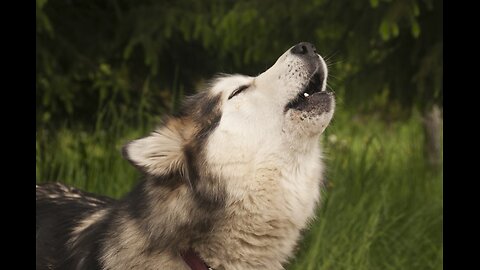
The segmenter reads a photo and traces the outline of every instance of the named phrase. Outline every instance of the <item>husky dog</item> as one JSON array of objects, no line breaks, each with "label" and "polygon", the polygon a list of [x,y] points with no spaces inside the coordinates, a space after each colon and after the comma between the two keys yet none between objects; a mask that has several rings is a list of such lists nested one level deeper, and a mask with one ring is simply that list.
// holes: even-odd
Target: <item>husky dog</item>
[{"label": "husky dog", "polygon": [[130,142],[123,149],[123,156],[144,174],[144,178],[129,194],[119,200],[98,196],[56,183],[38,185],[36,189],[36,269],[207,269],[207,265],[212,269],[281,269],[291,256],[302,231],[314,215],[316,206],[319,201],[323,170],[319,137],[333,117],[335,102],[333,94],[326,90],[327,66],[312,44],[303,42],[290,48],[266,71],[255,77],[239,75],[225,75],[215,78],[207,89],[187,99],[179,113],[165,120],[164,124],[147,136]]}]

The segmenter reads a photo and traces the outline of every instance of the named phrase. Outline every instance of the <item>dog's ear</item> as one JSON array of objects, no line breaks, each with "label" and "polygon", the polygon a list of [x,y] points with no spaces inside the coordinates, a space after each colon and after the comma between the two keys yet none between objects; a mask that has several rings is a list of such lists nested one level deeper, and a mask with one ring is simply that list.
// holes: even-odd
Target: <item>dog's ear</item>
[{"label": "dog's ear", "polygon": [[186,169],[184,153],[183,149],[184,139],[181,133],[174,129],[165,126],[153,132],[149,136],[129,142],[123,147],[122,152],[123,156],[135,166],[141,170],[152,175],[166,175],[175,171],[178,171],[183,174]]}]

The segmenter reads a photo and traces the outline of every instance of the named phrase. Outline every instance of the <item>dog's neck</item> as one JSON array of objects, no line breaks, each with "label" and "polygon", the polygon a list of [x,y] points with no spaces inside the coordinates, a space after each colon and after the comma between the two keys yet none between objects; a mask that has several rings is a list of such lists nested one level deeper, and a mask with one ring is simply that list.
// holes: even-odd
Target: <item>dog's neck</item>
[{"label": "dog's neck", "polygon": [[229,177],[221,177],[226,185],[227,198],[223,214],[212,230],[211,235],[202,242],[195,243],[194,247],[205,260],[215,269],[282,269],[282,265],[292,254],[292,250],[300,235],[300,231],[305,228],[308,221],[312,216],[320,195],[321,177],[323,168],[320,159],[320,150],[317,145],[304,154],[288,153],[282,155],[265,155],[261,162],[237,164],[229,163],[213,165],[223,167],[222,171],[227,173]]},{"label": "dog's neck", "polygon": [[[203,174],[223,183],[215,195],[220,199],[213,203],[206,203],[202,200],[210,198],[213,194],[195,194],[200,190],[195,186],[191,186],[184,181],[181,174],[174,174],[163,177],[149,177],[120,202],[116,211],[123,212],[114,221],[117,226],[117,231],[107,234],[122,246],[117,248],[104,250],[103,260],[109,260],[108,265],[122,266],[130,260],[123,258],[129,256],[132,263],[137,260],[155,261],[154,254],[160,250],[171,250],[180,253],[192,249],[214,269],[282,269],[282,265],[292,254],[293,248],[308,220],[313,214],[318,199],[322,169],[318,144],[309,151],[301,154],[285,151],[283,155],[266,155],[253,159],[254,163],[236,164],[230,162],[231,169],[224,168],[220,171],[231,171],[228,176]],[[141,236],[138,251],[135,247],[137,243],[123,244],[131,235]],[[144,255],[142,249],[145,245],[152,250],[151,255]],[[211,165],[207,167],[215,172],[215,166],[228,166],[225,164]],[[126,214],[134,219],[121,219]]]}]

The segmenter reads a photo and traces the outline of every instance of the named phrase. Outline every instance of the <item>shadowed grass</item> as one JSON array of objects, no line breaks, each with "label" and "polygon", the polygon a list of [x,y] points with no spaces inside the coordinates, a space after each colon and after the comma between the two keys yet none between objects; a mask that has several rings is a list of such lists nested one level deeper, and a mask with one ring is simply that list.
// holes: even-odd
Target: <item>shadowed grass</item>
[{"label": "shadowed grass", "polygon": [[[441,269],[443,261],[442,227],[443,217],[442,172],[429,170],[422,155],[423,139],[420,117],[416,114],[408,121],[387,124],[373,117],[363,118],[345,113],[337,114],[333,122],[322,137],[327,167],[326,176],[327,180],[317,218],[311,225],[287,269],[304,270],[318,269],[327,270],[334,269],[377,270],[400,269]],[[139,174],[121,156],[121,146],[128,141],[147,134],[158,119],[142,122],[135,126],[127,126],[121,117],[117,117],[107,125],[97,124],[95,130],[88,132],[64,127],[51,134],[45,130],[37,131],[36,148],[36,182],[61,181],[89,191],[108,195],[117,198],[126,193],[139,178]]]}]

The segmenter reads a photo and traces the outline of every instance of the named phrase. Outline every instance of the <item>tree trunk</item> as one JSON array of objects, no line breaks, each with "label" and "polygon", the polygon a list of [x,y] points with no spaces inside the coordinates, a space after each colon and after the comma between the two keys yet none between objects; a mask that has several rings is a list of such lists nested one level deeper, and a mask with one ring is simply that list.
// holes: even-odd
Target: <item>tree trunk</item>
[{"label": "tree trunk", "polygon": [[425,156],[429,166],[433,168],[438,168],[442,163],[442,137],[443,127],[442,129],[443,121],[442,114],[440,109],[437,105],[433,105],[430,110],[431,111],[426,111],[423,121],[425,136],[425,144],[424,148],[425,152]]}]

